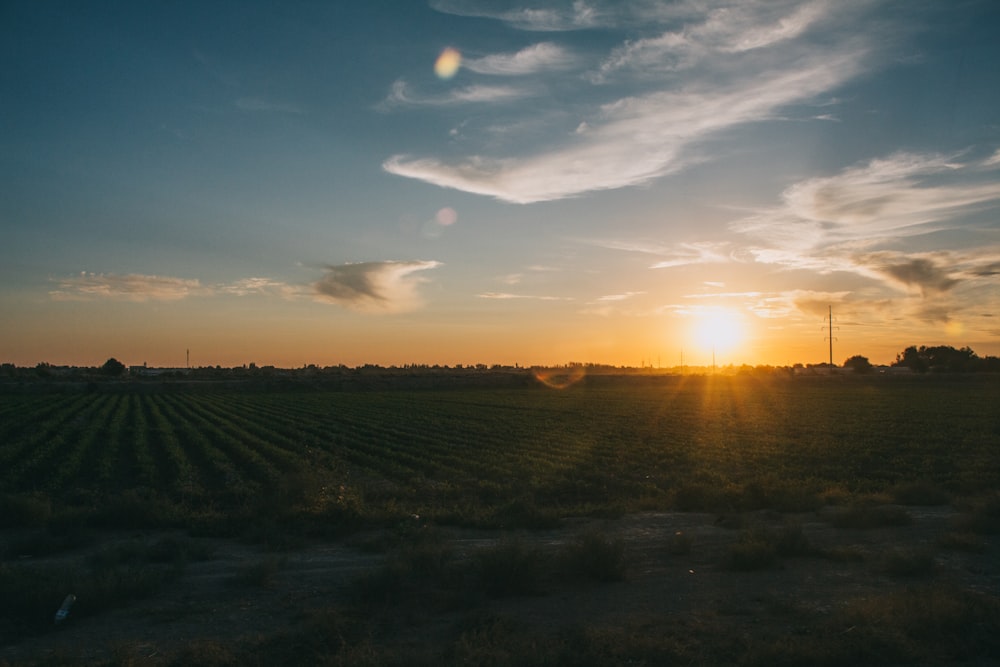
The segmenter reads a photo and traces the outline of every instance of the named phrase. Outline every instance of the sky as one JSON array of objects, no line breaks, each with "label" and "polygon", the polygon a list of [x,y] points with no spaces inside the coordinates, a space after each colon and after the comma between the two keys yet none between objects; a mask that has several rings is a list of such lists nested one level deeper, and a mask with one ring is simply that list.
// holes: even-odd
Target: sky
[{"label": "sky", "polygon": [[980,356],[1000,354],[1000,4],[993,0],[750,0],[707,2],[700,0],[381,0],[369,2],[71,2],[14,0],[0,6],[0,362],[99,365],[112,356],[131,366],[238,365],[564,364],[574,362],[637,366],[819,363],[859,355],[887,364],[908,345],[971,346]]}]

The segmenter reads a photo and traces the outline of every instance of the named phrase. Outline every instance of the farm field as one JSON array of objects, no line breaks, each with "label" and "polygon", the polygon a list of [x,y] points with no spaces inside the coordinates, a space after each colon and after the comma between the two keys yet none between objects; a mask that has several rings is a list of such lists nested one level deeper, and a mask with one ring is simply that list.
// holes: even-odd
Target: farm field
[{"label": "farm field", "polygon": [[[1000,519],[1000,385],[994,377],[762,377],[750,376],[592,377],[561,391],[540,386],[332,391],[320,388],[109,383],[86,391],[7,390],[0,405],[0,521],[3,531],[0,588],[32,599],[0,615],[8,627],[0,640],[13,647],[24,637],[43,647],[51,631],[34,616],[50,618],[62,597],[59,569],[75,572],[75,587],[93,585],[98,555],[127,535],[141,557],[111,559],[114,578],[127,571],[133,584],[111,586],[106,609],[80,604],[81,625],[182,583],[199,560],[220,562],[250,548],[259,571],[238,570],[260,596],[300,554],[328,545],[361,553],[350,567],[375,573],[350,580],[328,571],[330,591],[348,591],[339,622],[375,634],[365,623],[395,604],[413,611],[414,599],[391,592],[400,589],[438,600],[408,579],[419,562],[435,576],[474,580],[493,549],[528,572],[539,562],[549,563],[535,586],[457,593],[435,612],[485,613],[476,599],[538,597],[559,570],[535,543],[578,554],[604,555],[606,575],[593,577],[603,587],[639,580],[664,566],[651,553],[670,558],[696,555],[730,577],[788,568],[783,555],[858,566],[870,581],[872,548],[838,544],[828,531],[896,531],[892,539],[924,546],[904,552],[899,570],[915,569],[925,593],[961,609],[986,603],[986,619],[998,609],[969,594],[1000,591],[990,554]],[[974,560],[947,558],[962,574],[941,590],[929,546],[946,536],[951,549]],[[512,630],[503,615],[494,618],[467,650],[470,656]],[[371,664],[401,664],[394,649],[379,650],[367,643]],[[622,665],[636,647],[623,628],[597,630],[583,618],[587,632],[623,633]],[[711,554],[672,534],[713,535]],[[358,664],[359,654],[327,649],[330,664]],[[915,516],[932,517],[937,533],[916,527]],[[565,597],[580,594],[578,583],[554,585]],[[14,581],[47,582],[29,595]],[[968,568],[983,570],[984,579],[969,585]],[[629,531],[637,517],[660,517]],[[238,656],[221,649],[216,665]],[[989,642],[974,658],[997,650]],[[427,648],[428,664],[442,655]]]}]

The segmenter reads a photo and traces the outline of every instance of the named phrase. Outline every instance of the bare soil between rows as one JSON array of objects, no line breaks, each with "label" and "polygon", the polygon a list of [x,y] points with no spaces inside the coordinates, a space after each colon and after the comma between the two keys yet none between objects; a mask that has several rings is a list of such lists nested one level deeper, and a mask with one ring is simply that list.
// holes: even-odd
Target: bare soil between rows
[{"label": "bare soil between rows", "polygon": [[[849,601],[903,590],[916,585],[938,585],[1000,597],[1000,535],[982,535],[980,551],[943,548],[941,539],[954,532],[959,512],[951,507],[905,507],[909,525],[861,529],[837,529],[820,513],[792,515],[760,512],[737,515],[674,512],[637,514],[611,519],[570,519],[551,530],[509,532],[433,527],[461,558],[515,536],[523,543],[553,553],[582,534],[597,533],[624,545],[625,569],[623,581],[546,584],[538,594],[482,599],[475,613],[510,617],[539,632],[554,632],[576,625],[624,626],[643,618],[648,632],[672,618],[710,615],[735,632],[795,633],[804,616],[830,614]],[[154,595],[98,615],[75,617],[72,612],[66,622],[48,631],[14,639],[0,646],[0,663],[27,664],[53,658],[79,663],[106,660],[123,651],[144,664],[164,663],[193,642],[206,641],[237,645],[297,628],[305,612],[348,605],[347,590],[356,577],[380,567],[387,555],[369,548],[381,538],[377,530],[334,541],[311,542],[278,552],[231,539],[185,538],[207,542],[210,558],[186,564],[182,574]],[[818,557],[781,558],[772,568],[741,572],[727,565],[726,553],[750,527],[781,527],[792,521],[801,526],[803,536],[819,551],[852,555],[844,558]],[[416,645],[447,640],[465,610],[428,610],[401,602],[394,631],[376,641]],[[115,541],[160,539],[164,533],[128,531],[103,534],[100,545],[50,558],[22,558],[20,563],[66,566]],[[913,578],[887,570],[881,564],[885,555],[897,551],[931,554],[934,568]],[[240,574],[261,563],[274,566],[266,581],[248,582]],[[676,536],[683,536],[686,549],[676,549]]]}]

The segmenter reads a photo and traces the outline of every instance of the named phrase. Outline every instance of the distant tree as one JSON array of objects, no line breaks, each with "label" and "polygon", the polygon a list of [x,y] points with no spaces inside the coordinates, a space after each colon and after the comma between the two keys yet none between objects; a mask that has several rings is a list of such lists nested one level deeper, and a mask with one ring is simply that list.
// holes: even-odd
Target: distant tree
[{"label": "distant tree", "polygon": [[927,371],[928,366],[926,360],[921,354],[916,346],[909,346],[901,353],[897,354],[896,359],[892,366],[899,367],[907,367],[916,372],[922,373]]},{"label": "distant tree", "polygon": [[872,371],[873,367],[868,358],[861,355],[854,355],[843,362],[843,368],[853,369],[854,372],[860,374],[869,373]]},{"label": "distant tree", "polygon": [[105,362],[101,368],[102,374],[115,377],[120,376],[125,372],[126,367],[123,363],[112,357]]},{"label": "distant tree", "polygon": [[919,346],[910,346],[897,356],[893,366],[905,366],[922,373],[927,371],[968,372],[979,370],[983,367],[982,361],[974,351],[968,347],[957,349],[951,346]]}]

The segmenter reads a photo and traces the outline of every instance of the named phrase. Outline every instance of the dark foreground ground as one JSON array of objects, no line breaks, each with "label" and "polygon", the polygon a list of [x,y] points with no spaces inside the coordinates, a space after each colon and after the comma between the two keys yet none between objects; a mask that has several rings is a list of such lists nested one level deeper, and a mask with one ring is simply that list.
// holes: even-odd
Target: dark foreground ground
[{"label": "dark foreground ground", "polygon": [[[462,664],[474,665],[847,664],[998,664],[1000,660],[1000,536],[982,526],[982,514],[968,507],[872,505],[863,510],[829,507],[803,514],[644,513],[608,519],[565,520],[558,528],[517,533],[433,527],[416,517],[394,528],[363,532],[335,541],[284,540],[266,545],[173,533],[117,532],[102,534],[87,546],[48,557],[21,554],[13,567],[64,568],[116,557],[115,577],[131,576],[162,561],[148,555],[172,544],[168,575],[146,595],[101,613],[87,613],[91,601],[81,596],[64,624],[24,622],[4,629],[0,664],[206,665],[323,664],[379,665]],[[31,544],[23,532],[0,535],[4,549]]]}]

